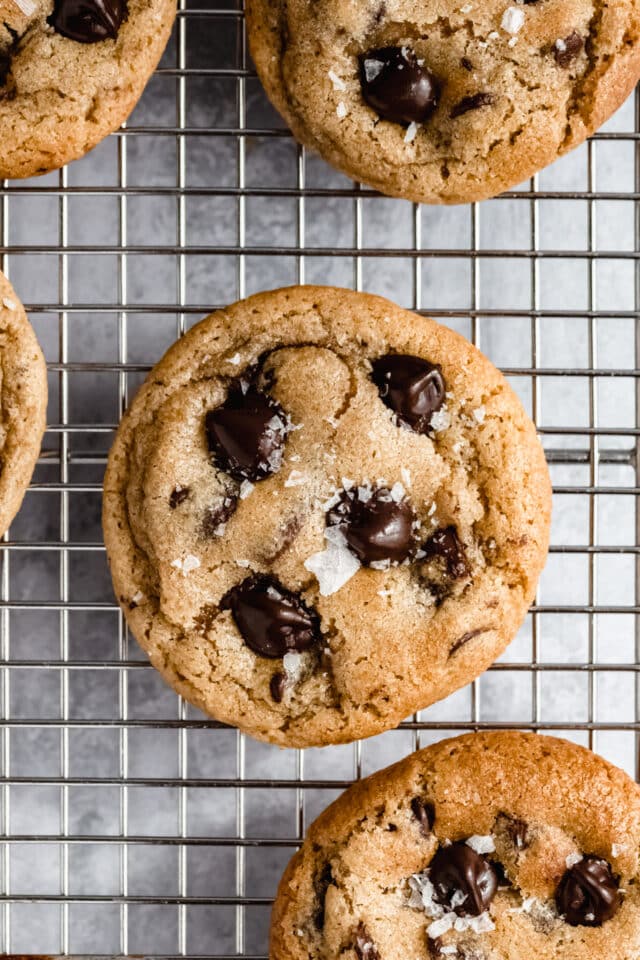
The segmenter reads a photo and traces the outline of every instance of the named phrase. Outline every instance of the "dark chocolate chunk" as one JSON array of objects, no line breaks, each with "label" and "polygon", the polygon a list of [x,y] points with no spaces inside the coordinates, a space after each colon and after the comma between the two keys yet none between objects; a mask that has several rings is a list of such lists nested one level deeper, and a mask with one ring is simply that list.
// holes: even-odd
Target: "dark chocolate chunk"
[{"label": "dark chocolate chunk", "polygon": [[529,845],[530,841],[529,834],[529,828],[526,822],[519,819],[507,817],[507,831],[516,849],[520,851],[526,849]]},{"label": "dark chocolate chunk", "polygon": [[280,468],[288,429],[285,413],[279,404],[256,388],[243,381],[232,387],[224,404],[206,414],[206,430],[209,449],[217,466],[237,480],[257,481],[276,473]]},{"label": "dark chocolate chunk", "polygon": [[466,71],[471,72],[474,70],[472,62],[466,57],[461,58],[461,64]]},{"label": "dark chocolate chunk", "polygon": [[435,110],[438,104],[440,85],[436,77],[416,56],[414,52],[404,47],[386,47],[373,50],[361,56],[360,61],[361,86],[364,100],[382,118],[401,125],[424,122]]},{"label": "dark chocolate chunk", "polygon": [[396,413],[399,419],[419,434],[429,434],[432,415],[443,407],[445,400],[446,387],[440,367],[421,358],[409,355],[389,354],[374,361],[372,365],[372,379],[378,388],[382,401]]},{"label": "dark chocolate chunk", "polygon": [[190,491],[190,487],[183,487],[179,489],[175,488],[171,494],[169,500],[169,506],[171,509],[175,509],[189,497]]},{"label": "dark chocolate chunk", "polygon": [[[452,909],[460,916],[479,916],[488,908],[495,896],[498,885],[498,876],[492,863],[469,847],[466,843],[458,842],[438,850],[430,865],[429,877],[435,888],[435,899],[440,903]],[[453,906],[452,899],[457,892],[464,894],[464,900]]]},{"label": "dark chocolate chunk", "polygon": [[223,499],[217,504],[207,509],[204,516],[201,527],[201,535],[206,538],[213,538],[221,535],[225,525],[237,509],[238,499],[235,495],[225,495]]},{"label": "dark chocolate chunk", "polygon": [[567,870],[562,879],[556,893],[556,903],[558,911],[571,926],[580,926],[598,927],[616,915],[620,905],[619,880],[614,876],[608,863],[595,856],[587,856]]},{"label": "dark chocolate chunk", "polygon": [[321,637],[317,615],[306,606],[300,596],[286,589],[276,579],[261,575],[252,575],[227,593],[221,602],[220,609],[225,610],[229,609],[246,644],[257,655],[271,659],[281,658],[288,652],[302,652],[317,644]]},{"label": "dark chocolate chunk", "polygon": [[273,700],[278,704],[282,702],[284,696],[286,684],[286,675],[280,672],[276,672],[272,677],[270,681],[270,692]]},{"label": "dark chocolate chunk", "polygon": [[411,807],[413,815],[420,825],[421,831],[425,836],[430,836],[435,820],[435,809],[434,804],[416,797],[411,800]]},{"label": "dark chocolate chunk", "polygon": [[379,953],[370,936],[364,924],[361,922],[356,930],[354,938],[354,947],[358,960],[380,960]]},{"label": "dark chocolate chunk", "polygon": [[338,504],[328,514],[328,526],[340,526],[343,531],[349,546],[363,564],[386,561],[399,563],[411,556],[417,546],[414,530],[416,516],[410,503],[406,497],[399,500],[393,498],[390,491],[384,487],[362,493],[356,489],[346,492]]},{"label": "dark chocolate chunk", "polygon": [[450,648],[449,656],[450,658],[469,642],[473,639],[486,631],[478,629],[466,633],[457,639]]},{"label": "dark chocolate chunk", "polygon": [[10,51],[0,51],[0,86],[5,86],[11,70],[12,58]]},{"label": "dark chocolate chunk", "polygon": [[488,92],[480,92],[465,97],[452,108],[450,115],[451,119],[455,119],[469,112],[477,110],[485,106],[493,105],[496,100],[495,96]]},{"label": "dark chocolate chunk", "polygon": [[329,886],[334,885],[334,880],[331,865],[328,861],[315,876],[313,881],[314,891],[316,897],[317,905],[313,918],[316,928],[320,931],[324,930],[325,916],[325,902],[326,896]]},{"label": "dark chocolate chunk", "polygon": [[554,56],[559,66],[565,69],[569,68],[573,62],[577,58],[584,48],[585,44],[583,37],[575,31],[563,40],[557,40],[554,49]]},{"label": "dark chocolate chunk", "polygon": [[448,575],[453,579],[461,579],[469,575],[469,570],[464,546],[458,537],[456,528],[453,526],[436,531],[428,540],[423,547],[427,559],[439,558],[444,561]]},{"label": "dark chocolate chunk", "polygon": [[56,32],[70,39],[87,44],[99,42],[108,39],[116,40],[122,22],[127,18],[127,7],[126,0],[56,0],[53,12],[49,20]]}]

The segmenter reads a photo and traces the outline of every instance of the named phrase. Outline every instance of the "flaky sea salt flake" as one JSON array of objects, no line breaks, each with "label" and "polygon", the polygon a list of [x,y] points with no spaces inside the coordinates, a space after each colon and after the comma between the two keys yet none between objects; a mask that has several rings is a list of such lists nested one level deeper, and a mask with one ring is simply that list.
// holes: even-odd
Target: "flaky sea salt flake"
[{"label": "flaky sea salt flake", "polygon": [[193,555],[189,554],[183,559],[178,558],[171,562],[171,566],[179,570],[183,573],[183,576],[186,576],[192,571],[200,567],[201,563],[199,559]]},{"label": "flaky sea salt flake", "polygon": [[307,476],[299,470],[292,470],[289,475],[284,485],[287,488],[299,486],[305,483],[307,479]]},{"label": "flaky sea salt flake", "polygon": [[321,596],[331,596],[340,590],[360,569],[360,563],[347,547],[336,543],[329,542],[326,549],[311,556],[304,563],[305,568],[315,575],[318,581]]},{"label": "flaky sea salt flake", "polygon": [[477,835],[473,835],[466,840],[466,845],[468,846],[477,853],[482,855],[494,852],[496,849],[493,837],[489,835],[485,836]]},{"label": "flaky sea salt flake", "polygon": [[431,939],[435,940],[449,931],[454,925],[454,914],[448,914],[430,924],[427,930],[427,936]]},{"label": "flaky sea salt flake", "polygon": [[414,142],[417,136],[418,131],[421,125],[415,122],[411,122],[407,128],[404,139],[405,144],[410,144]]},{"label": "flaky sea salt flake", "polygon": [[513,35],[517,34],[523,28],[525,21],[525,14],[523,10],[517,7],[510,7],[504,12],[501,23],[501,27],[504,31]]},{"label": "flaky sea salt flake", "polygon": [[335,71],[331,69],[328,72],[328,76],[332,83],[334,90],[339,91],[345,91],[347,88],[346,83],[339,77]]},{"label": "flaky sea salt flake", "polygon": [[17,309],[17,305],[15,301],[8,297],[4,297],[2,301],[4,306],[9,310],[14,311]]},{"label": "flaky sea salt flake", "polygon": [[430,428],[437,433],[447,430],[451,424],[451,416],[445,405],[431,415]]}]

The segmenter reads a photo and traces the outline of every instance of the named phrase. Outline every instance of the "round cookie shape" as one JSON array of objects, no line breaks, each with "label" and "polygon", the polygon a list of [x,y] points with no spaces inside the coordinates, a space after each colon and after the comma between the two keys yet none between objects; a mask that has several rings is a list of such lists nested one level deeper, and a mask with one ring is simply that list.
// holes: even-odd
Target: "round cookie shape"
[{"label": "round cookie shape", "polygon": [[[332,288],[295,287],[258,295],[209,316],[173,346],[149,376],[120,425],[105,475],[103,523],[115,591],[132,631],[156,667],[176,690],[212,717],[284,747],[346,742],[383,731],[470,681],[490,665],[515,635],[531,602],[548,549],[551,492],[547,466],[535,429],[506,380],[480,352],[455,332],[377,297]],[[379,374],[382,365],[398,374],[397,357],[408,377],[394,376],[392,387]]]},{"label": "round cookie shape", "polygon": [[47,393],[47,373],[44,357],[22,305],[7,278],[0,272],[0,392],[2,400],[0,419],[0,535],[4,534],[20,507],[38,458],[46,423]]},{"label": "round cookie shape", "polygon": [[582,747],[555,738],[512,732],[471,734],[431,746],[349,788],[311,826],[300,851],[293,857],[281,881],[272,914],[270,960],[323,960],[339,956],[349,960],[404,960],[408,957],[476,960],[635,960],[640,954],[640,791],[627,775]]},{"label": "round cookie shape", "polygon": [[0,176],[7,178],[22,178],[46,173],[86,154],[128,117],[140,97],[166,46],[175,16],[176,0],[0,0],[0,140]]},{"label": "round cookie shape", "polygon": [[348,4],[342,0],[246,0],[250,49],[265,90],[300,142],[319,153],[340,171],[388,195],[426,203],[463,203],[490,198],[522,182],[575,147],[597,130],[625,100],[640,79],[640,0],[618,0],[614,3],[580,0],[492,0],[467,5],[456,0],[357,0]]}]

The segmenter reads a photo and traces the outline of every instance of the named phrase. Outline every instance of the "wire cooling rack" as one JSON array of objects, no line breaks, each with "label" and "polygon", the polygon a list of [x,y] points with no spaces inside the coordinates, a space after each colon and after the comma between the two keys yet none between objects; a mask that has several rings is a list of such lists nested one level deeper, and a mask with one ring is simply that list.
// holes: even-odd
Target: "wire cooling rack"
[{"label": "wire cooling rack", "polygon": [[[21,513],[0,547],[1,650],[0,933],[4,953],[237,957],[265,957],[270,904],[280,875],[310,820],[349,782],[421,746],[457,731],[502,726],[551,731],[592,746],[637,776],[640,723],[638,473],[640,341],[640,169],[638,105],[632,101],[589,144],[521,188],[485,205],[447,209],[416,207],[362,190],[298,148],[266,102],[247,57],[241,3],[202,1],[180,9],[172,44],[129,124],[82,161],[46,178],[3,185],[1,205],[3,264],[28,308],[48,357],[51,400],[44,451]],[[210,309],[262,288],[305,280],[365,288],[432,315],[466,334],[504,369],[538,424],[553,472],[556,511],[550,560],[529,620],[501,662],[476,683],[383,736],[360,744],[321,751],[278,752],[207,720],[165,688],[129,637],[112,596],[99,523],[102,474],[117,419],[146,372],[173,340]]]}]

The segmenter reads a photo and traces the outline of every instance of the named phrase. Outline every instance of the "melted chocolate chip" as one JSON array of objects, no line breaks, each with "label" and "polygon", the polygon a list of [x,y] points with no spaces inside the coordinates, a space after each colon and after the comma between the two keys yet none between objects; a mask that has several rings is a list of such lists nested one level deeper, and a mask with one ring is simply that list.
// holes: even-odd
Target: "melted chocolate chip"
[{"label": "melted chocolate chip", "polygon": [[380,393],[381,398],[386,405],[395,412],[399,419],[419,434],[428,434],[433,414],[440,410],[445,401],[446,387],[440,367],[432,364],[421,358],[409,355],[397,355],[389,354],[374,361],[372,365],[372,378]]},{"label": "melted chocolate chip", "polygon": [[573,62],[577,58],[584,48],[584,39],[575,31],[563,40],[557,41],[554,47],[554,56],[559,66],[565,69],[569,68]]},{"label": "melted chocolate chip", "polygon": [[477,110],[485,106],[493,105],[496,100],[495,96],[488,92],[480,92],[465,97],[456,104],[452,109],[450,115],[451,119],[455,119],[469,112]]},{"label": "melted chocolate chip", "polygon": [[127,18],[127,7],[126,0],[56,0],[53,13],[49,20],[56,32],[70,39],[87,44],[99,42],[108,39],[116,39],[122,22]]},{"label": "melted chocolate chip", "polygon": [[343,531],[349,546],[363,564],[386,561],[400,563],[409,557],[417,546],[413,528],[417,518],[410,503],[406,498],[395,500],[388,489],[380,488],[362,493],[357,490],[346,492],[339,503],[328,514],[328,526],[339,526]]},{"label": "melted chocolate chip", "polygon": [[286,684],[286,675],[280,672],[273,675],[270,681],[270,693],[275,703],[281,703],[284,696]]},{"label": "melted chocolate chip", "polygon": [[433,939],[427,937],[427,946],[429,957],[440,958],[444,955],[441,952],[441,948],[443,945],[443,941],[440,937]]},{"label": "melted chocolate chip", "polygon": [[436,531],[426,543],[423,548],[427,559],[439,558],[444,561],[448,575],[453,579],[461,579],[469,575],[469,570],[464,546],[458,537],[456,528],[453,526]]},{"label": "melted chocolate chip", "polygon": [[617,912],[620,905],[619,882],[612,872],[611,868],[607,862],[594,856],[587,856],[567,870],[562,879],[556,893],[556,904],[559,912],[570,925],[598,927],[613,917]]},{"label": "melted chocolate chip", "polygon": [[274,579],[266,576],[253,575],[229,591],[219,605],[222,610],[229,609],[246,644],[257,655],[271,659],[281,658],[288,652],[303,652],[320,641],[319,619],[304,603],[298,595],[286,589]]},{"label": "melted chocolate chip", "polygon": [[364,924],[361,922],[356,930],[354,938],[354,947],[358,960],[380,960],[379,954]]},{"label": "melted chocolate chip", "polygon": [[280,468],[287,433],[286,416],[279,404],[253,386],[248,386],[244,382],[230,389],[228,398],[222,406],[206,414],[206,430],[209,449],[217,466],[237,480],[257,481],[274,474]]},{"label": "melted chocolate chip", "polygon": [[220,536],[224,531],[224,526],[235,512],[238,502],[238,498],[234,495],[225,495],[221,502],[207,509],[204,516],[201,527],[201,535],[206,538],[214,538]]},{"label": "melted chocolate chip", "polygon": [[436,109],[439,98],[439,82],[413,52],[404,47],[386,47],[370,51],[360,58],[361,86],[364,100],[382,118],[401,125],[424,122]]},{"label": "melted chocolate chip", "polygon": [[461,64],[466,71],[472,72],[474,68],[472,62],[466,57],[461,58]]},{"label": "melted chocolate chip", "polygon": [[[460,916],[479,916],[488,908],[495,896],[498,884],[498,878],[492,863],[461,841],[438,850],[430,866],[429,877],[435,888],[435,898],[438,902],[451,908]],[[464,900],[453,906],[452,899],[457,892],[464,894]]]},{"label": "melted chocolate chip", "polygon": [[320,931],[324,930],[325,916],[325,900],[329,886],[334,885],[334,880],[331,865],[328,861],[315,876],[313,881],[314,891],[317,902],[317,907],[313,918],[316,928]]},{"label": "melted chocolate chip", "polygon": [[433,803],[421,799],[417,797],[412,799],[411,804],[412,813],[420,825],[421,832],[425,836],[430,836],[435,820],[435,808]]},{"label": "melted chocolate chip", "polygon": [[184,487],[179,489],[177,488],[172,491],[169,500],[169,506],[171,509],[175,509],[189,497],[190,491],[190,487]]}]

